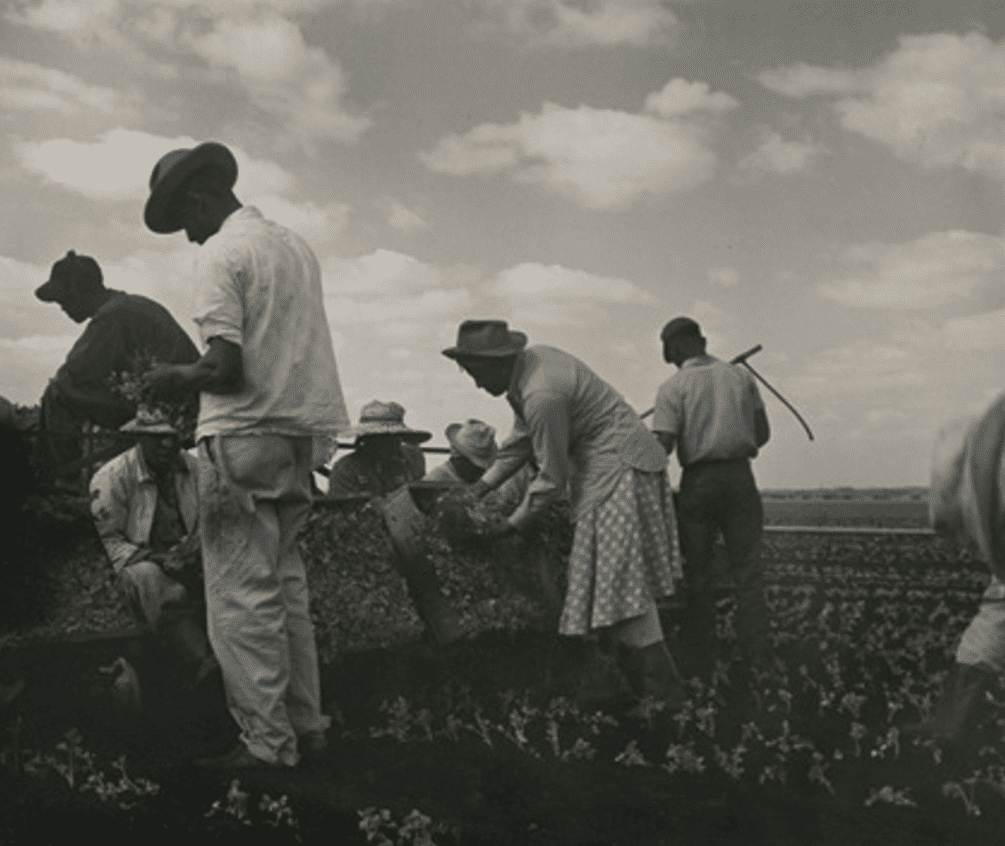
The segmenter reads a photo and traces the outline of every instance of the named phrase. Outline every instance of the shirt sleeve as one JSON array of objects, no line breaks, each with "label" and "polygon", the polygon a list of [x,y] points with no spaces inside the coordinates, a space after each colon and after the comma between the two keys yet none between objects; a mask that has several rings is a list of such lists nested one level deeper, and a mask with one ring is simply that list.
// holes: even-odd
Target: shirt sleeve
[{"label": "shirt sleeve", "polygon": [[658,390],[655,401],[652,427],[653,431],[665,432],[675,436],[680,434],[682,415],[682,404],[680,396],[674,385],[674,380],[670,379],[663,383]]},{"label": "shirt sleeve", "polygon": [[529,461],[533,456],[533,447],[530,430],[520,418],[514,415],[514,425],[511,433],[500,446],[495,462],[482,476],[482,481],[492,489],[496,489]]},{"label": "shirt sleeve", "polygon": [[765,408],[761,395],[758,388],[757,383],[752,374],[744,368],[748,383],[754,410],[764,410]]},{"label": "shirt sleeve", "polygon": [[355,453],[351,453],[339,459],[332,466],[329,477],[329,484],[327,496],[331,498],[348,498],[361,495],[367,495],[371,493],[366,483],[366,478],[360,474],[357,462],[354,458]]},{"label": "shirt sleeve", "polygon": [[216,252],[211,252],[199,256],[196,262],[195,272],[197,284],[197,305],[194,319],[199,328],[202,341],[206,345],[212,337],[219,337],[241,347],[243,339],[244,309],[242,283],[244,273],[238,260]]},{"label": "shirt sleeve", "polygon": [[529,486],[527,496],[527,509],[530,514],[537,513],[562,496],[567,489],[570,477],[569,451],[571,424],[571,413],[568,400],[564,395],[548,391],[543,391],[531,395],[525,399],[524,409],[527,426],[530,430],[534,457],[539,469],[536,476]]},{"label": "shirt sleeve", "polygon": [[84,332],[71,349],[63,365],[59,368],[53,380],[59,394],[83,414],[93,418],[98,422],[104,421],[106,411],[113,410],[121,413],[122,402],[109,388],[106,381],[113,371],[122,367],[126,349],[126,338],[122,320],[109,319],[102,314],[91,319]]}]

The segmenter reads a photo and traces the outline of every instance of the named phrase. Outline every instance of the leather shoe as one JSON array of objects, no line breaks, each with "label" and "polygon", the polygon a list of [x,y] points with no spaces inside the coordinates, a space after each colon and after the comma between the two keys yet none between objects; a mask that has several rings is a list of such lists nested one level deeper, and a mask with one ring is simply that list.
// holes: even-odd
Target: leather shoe
[{"label": "leather shoe", "polygon": [[297,743],[298,751],[302,759],[309,761],[314,761],[322,759],[327,756],[329,748],[327,738],[324,732],[320,731],[313,731],[298,736]]},{"label": "leather shoe", "polygon": [[241,742],[225,755],[213,757],[196,759],[193,765],[201,769],[214,770],[245,769],[265,767],[270,768],[280,767],[279,763],[266,761],[256,756]]}]

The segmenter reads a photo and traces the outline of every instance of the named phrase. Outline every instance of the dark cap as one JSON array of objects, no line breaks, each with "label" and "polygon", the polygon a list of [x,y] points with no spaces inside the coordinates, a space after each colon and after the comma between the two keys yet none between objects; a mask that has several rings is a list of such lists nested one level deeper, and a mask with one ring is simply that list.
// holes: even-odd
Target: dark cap
[{"label": "dark cap", "polygon": [[96,290],[103,287],[103,278],[101,270],[96,260],[89,256],[78,255],[71,249],[67,255],[53,264],[48,281],[35,290],[35,296],[43,302],[59,302],[65,294],[74,289],[89,289]]},{"label": "dark cap", "polygon": [[661,333],[661,339],[665,342],[680,336],[690,335],[697,337],[701,337],[700,325],[690,317],[682,316],[669,321],[664,327]]}]

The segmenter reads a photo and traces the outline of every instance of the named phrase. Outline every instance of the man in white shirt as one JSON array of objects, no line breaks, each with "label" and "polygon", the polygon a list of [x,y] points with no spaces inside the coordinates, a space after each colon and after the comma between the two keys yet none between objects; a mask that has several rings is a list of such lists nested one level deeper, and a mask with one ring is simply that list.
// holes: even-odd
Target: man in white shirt
[{"label": "man in white shirt", "polygon": [[753,377],[746,370],[706,354],[706,342],[696,321],[680,316],[666,324],[661,334],[665,362],[676,364],[677,372],[661,385],[657,393],[652,428],[668,454],[675,449],[683,471],[678,499],[679,529],[687,595],[687,615],[683,633],[698,661],[699,669],[706,671],[712,667],[717,650],[713,569],[713,549],[720,531],[723,537],[731,573],[736,584],[737,612],[735,622],[738,643],[752,664],[761,665],[767,660],[767,614],[763,591],[763,566],[757,554],[763,531],[763,507],[749,463],[771,436],[766,412]]},{"label": "man in white shirt", "polygon": [[165,396],[200,391],[198,439],[202,535],[209,635],[221,667],[231,711],[241,730],[240,743],[225,756],[197,761],[200,766],[217,769],[296,764],[302,755],[322,755],[331,718],[321,712],[319,671],[304,568],[296,539],[312,503],[311,471],[326,458],[318,452],[348,421],[325,311],[319,264],[308,244],[292,231],[263,217],[255,207],[243,207],[232,191],[237,175],[237,162],[225,146],[209,141],[193,149],[172,151],[156,162],[144,215],[148,229],[165,234],[184,229],[189,240],[201,245],[194,265],[198,289],[195,319],[208,350],[196,364],[160,368],[151,379],[151,388]]}]

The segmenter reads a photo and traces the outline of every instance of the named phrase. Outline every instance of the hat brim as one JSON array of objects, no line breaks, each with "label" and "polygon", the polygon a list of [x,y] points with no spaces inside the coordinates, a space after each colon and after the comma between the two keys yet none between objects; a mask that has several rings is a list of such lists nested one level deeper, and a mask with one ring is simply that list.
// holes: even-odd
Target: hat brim
[{"label": "hat brim", "polygon": [[397,424],[389,424],[369,423],[359,425],[340,432],[341,437],[353,437],[357,439],[369,436],[384,435],[395,435],[406,441],[413,443],[422,443],[432,438],[432,433],[420,430],[416,430]]},{"label": "hat brim", "polygon": [[50,279],[35,290],[35,295],[40,301],[48,303],[59,302],[63,293],[62,287]]},{"label": "hat brim", "polygon": [[205,142],[192,149],[186,156],[178,161],[153,187],[144,209],[144,222],[151,231],[162,234],[173,233],[183,228],[173,211],[172,205],[175,192],[189,177],[204,167],[211,165],[221,168],[232,188],[237,178],[237,165],[236,160],[228,148],[216,142]]},{"label": "hat brim", "polygon": [[445,436],[452,450],[465,458],[473,464],[484,470],[488,469],[495,461],[497,449],[493,451],[493,455],[487,459],[472,454],[456,441],[456,436],[462,427],[462,424],[454,423],[447,427],[445,431]]},{"label": "hat brim", "polygon": [[130,421],[120,427],[120,431],[127,434],[144,435],[179,435],[178,430],[169,424],[165,423],[151,424],[139,424],[134,421]]},{"label": "hat brim", "polygon": [[525,333],[517,331],[510,331],[507,344],[492,349],[474,350],[457,346],[448,348],[441,351],[444,356],[453,359],[468,357],[473,358],[500,358],[512,356],[521,352],[526,346],[528,338]]}]

